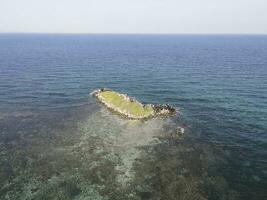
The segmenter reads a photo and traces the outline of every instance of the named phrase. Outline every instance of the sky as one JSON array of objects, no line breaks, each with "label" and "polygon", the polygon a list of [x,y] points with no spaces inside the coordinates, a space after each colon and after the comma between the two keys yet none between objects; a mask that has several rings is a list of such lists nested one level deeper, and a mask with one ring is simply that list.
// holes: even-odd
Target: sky
[{"label": "sky", "polygon": [[16,32],[59,33],[136,33],[147,34],[151,33],[166,34],[223,34],[221,33],[236,34],[240,33],[247,34],[267,34],[267,0],[0,0],[0,32]]}]

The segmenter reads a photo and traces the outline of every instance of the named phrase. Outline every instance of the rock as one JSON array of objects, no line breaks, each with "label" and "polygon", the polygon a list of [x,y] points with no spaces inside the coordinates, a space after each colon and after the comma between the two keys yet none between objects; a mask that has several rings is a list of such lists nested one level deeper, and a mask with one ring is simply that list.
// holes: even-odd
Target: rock
[{"label": "rock", "polygon": [[176,110],[168,104],[164,105],[159,105],[143,104],[139,102],[134,98],[130,97],[127,95],[118,93],[107,88],[102,88],[92,92],[91,95],[94,96],[102,103],[107,107],[113,111],[114,111],[128,118],[133,119],[144,119],[159,116],[165,116],[172,115],[176,113]]},{"label": "rock", "polygon": [[180,137],[184,136],[185,129],[181,127],[178,127],[176,131],[176,136]]}]

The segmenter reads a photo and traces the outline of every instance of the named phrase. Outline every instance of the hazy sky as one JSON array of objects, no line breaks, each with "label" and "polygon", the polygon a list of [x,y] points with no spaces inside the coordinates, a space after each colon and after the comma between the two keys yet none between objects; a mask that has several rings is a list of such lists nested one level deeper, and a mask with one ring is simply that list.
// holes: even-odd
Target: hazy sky
[{"label": "hazy sky", "polygon": [[64,33],[262,33],[267,34],[267,0],[0,0],[0,32],[41,32]]}]

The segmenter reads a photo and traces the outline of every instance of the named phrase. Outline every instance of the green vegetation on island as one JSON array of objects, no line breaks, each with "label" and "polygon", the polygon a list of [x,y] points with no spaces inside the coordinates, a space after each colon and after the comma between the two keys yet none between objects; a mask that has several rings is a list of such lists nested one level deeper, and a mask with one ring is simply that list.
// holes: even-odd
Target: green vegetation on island
[{"label": "green vegetation on island", "polygon": [[153,117],[159,115],[167,115],[175,113],[175,109],[170,107],[169,105],[159,105],[143,104],[132,98],[124,94],[121,94],[117,92],[107,89],[100,89],[90,93],[94,96],[107,107],[127,117],[127,118],[136,119],[141,119]]}]

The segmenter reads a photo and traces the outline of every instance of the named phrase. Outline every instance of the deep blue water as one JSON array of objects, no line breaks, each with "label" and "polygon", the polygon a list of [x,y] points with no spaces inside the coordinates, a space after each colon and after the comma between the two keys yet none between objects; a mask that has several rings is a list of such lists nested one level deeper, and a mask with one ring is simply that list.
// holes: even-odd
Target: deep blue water
[{"label": "deep blue water", "polygon": [[[0,41],[0,176],[0,199],[15,199],[26,193],[27,199],[51,199],[37,189],[30,192],[24,187],[30,176],[34,178],[42,176],[40,187],[47,187],[50,179],[60,173],[62,168],[66,167],[65,173],[72,173],[73,166],[58,165],[54,164],[47,168],[44,176],[40,166],[55,159],[47,156],[42,161],[38,157],[43,150],[59,146],[63,148],[76,142],[82,140],[77,125],[97,113],[101,112],[99,106],[89,93],[96,88],[107,87],[135,97],[144,103],[168,103],[180,109],[180,114],[171,119],[172,126],[186,126],[186,134],[182,140],[167,139],[168,146],[160,145],[153,146],[156,153],[152,159],[163,164],[156,169],[171,166],[165,170],[160,180],[155,178],[147,180],[149,185],[163,184],[161,194],[167,199],[175,199],[172,195],[181,195],[180,185],[175,183],[181,177],[174,180],[167,178],[167,183],[163,181],[165,175],[171,174],[179,168],[180,163],[184,164],[181,169],[187,173],[182,178],[186,185],[191,179],[200,183],[192,186],[193,191],[201,191],[201,198],[196,196],[195,199],[267,199],[267,57],[267,36],[257,35],[62,35],[29,34],[0,34]],[[150,190],[142,193],[135,192],[133,196],[124,196],[128,191],[112,196],[109,190],[97,191],[108,199],[156,199],[154,195],[158,188],[150,186]],[[64,199],[71,199],[94,194],[84,192],[83,187],[75,185],[77,191]],[[151,163],[146,163],[141,176],[146,175],[145,167],[151,169],[149,173],[156,176]],[[139,164],[134,164],[137,178]],[[93,173],[86,180],[96,180]],[[72,156],[63,153],[67,161]],[[183,192],[185,199],[193,199]],[[133,189],[130,191],[136,191],[134,184],[130,184]],[[115,181],[114,177],[107,180]],[[181,156],[181,160],[174,160]]]}]

